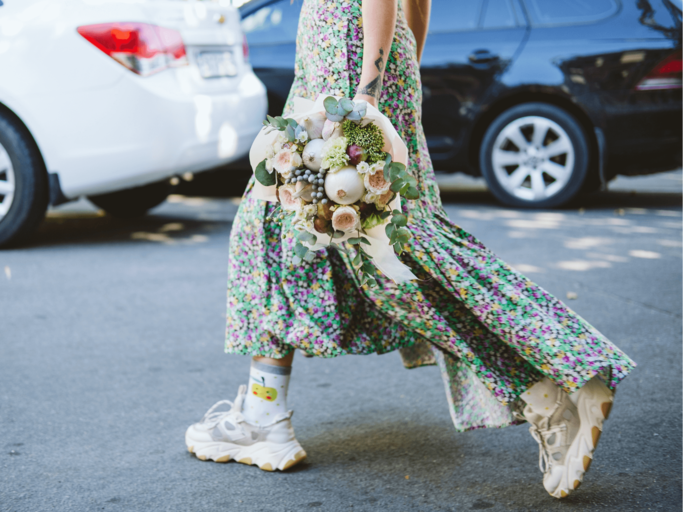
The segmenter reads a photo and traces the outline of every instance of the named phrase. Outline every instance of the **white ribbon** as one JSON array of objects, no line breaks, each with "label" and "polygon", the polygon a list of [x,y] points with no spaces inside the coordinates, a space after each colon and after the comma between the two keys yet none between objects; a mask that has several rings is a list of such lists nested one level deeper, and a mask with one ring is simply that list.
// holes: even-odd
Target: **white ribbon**
[{"label": "white ribbon", "polygon": [[[373,262],[380,271],[395,282],[400,283],[412,280],[417,278],[409,268],[399,260],[390,244],[385,231],[387,221],[370,229],[363,235],[371,244],[363,246],[365,250],[372,258]],[[365,119],[373,121],[381,130],[384,138],[384,145],[383,150],[392,156],[392,161],[407,165],[407,147],[387,117],[372,105],[368,104]],[[249,157],[251,166],[254,171],[258,164],[265,159],[268,148],[272,145],[279,132],[274,130],[266,134],[269,128],[264,126],[257,136],[250,150]],[[305,118],[318,113],[324,113],[324,100],[330,95],[320,95],[315,102],[302,98],[297,97],[293,99],[293,112],[287,116],[299,122]],[[278,202],[276,194],[276,186],[264,186],[256,180],[252,193],[255,198],[267,201]],[[329,236],[314,231],[309,231],[318,237],[318,241],[315,245],[306,244],[311,250],[316,251],[329,246],[329,243],[321,243]],[[396,209],[401,210],[401,197],[397,194],[393,201],[389,205],[392,210]],[[357,236],[355,232],[350,232],[339,238],[333,240],[336,244]]]}]

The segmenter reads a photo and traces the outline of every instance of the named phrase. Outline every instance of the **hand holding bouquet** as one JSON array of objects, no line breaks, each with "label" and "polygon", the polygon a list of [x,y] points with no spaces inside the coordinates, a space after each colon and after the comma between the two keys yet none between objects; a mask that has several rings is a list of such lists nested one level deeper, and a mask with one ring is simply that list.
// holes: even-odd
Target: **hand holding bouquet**
[{"label": "hand holding bouquet", "polygon": [[[295,261],[311,261],[316,250],[332,245],[349,255],[363,285],[376,286],[377,268],[397,283],[416,278],[396,256],[412,236],[406,226],[408,219],[401,211],[401,196],[414,200],[419,196],[416,180],[406,172],[407,149],[388,119],[375,108],[365,102],[320,95],[315,103],[297,98],[292,117],[268,117],[250,152],[250,159],[258,183],[255,188],[255,198],[280,202],[281,209],[274,215],[280,218],[292,216],[292,226],[296,230]],[[351,248],[342,247],[341,242],[346,242]]]}]

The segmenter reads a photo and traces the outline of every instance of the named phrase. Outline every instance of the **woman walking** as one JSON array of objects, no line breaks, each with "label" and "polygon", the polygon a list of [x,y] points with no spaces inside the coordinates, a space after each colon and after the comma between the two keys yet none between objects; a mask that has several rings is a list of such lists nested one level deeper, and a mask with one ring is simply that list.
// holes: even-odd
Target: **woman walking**
[{"label": "woman walking", "polygon": [[[296,75],[286,110],[291,110],[295,96],[314,100],[321,93],[369,101],[390,119],[409,149],[408,171],[417,179],[420,198],[404,204],[413,236],[400,258],[419,279],[401,285],[382,277],[375,289],[360,285],[348,255],[331,249],[320,250],[312,263],[294,264],[292,229],[267,220],[274,204],[254,199],[249,185],[231,231],[226,352],[253,356],[248,386],[240,386],[236,402],[219,401],[200,421],[187,429],[187,448],[201,459],[225,462],[232,459],[268,470],[286,470],[307,456],[294,436],[285,400],[295,348],[319,358],[400,351],[406,368],[438,363],[444,376],[451,415],[457,430],[505,426],[527,421],[540,449],[544,488],[554,497],[564,497],[578,487],[590,465],[604,422],[611,409],[614,387],[636,366],[628,357],[568,307],[497,258],[474,237],[449,221],[442,207],[421,123],[421,92],[419,65],[428,27],[429,0],[303,0],[297,40]],[[233,406],[229,412],[214,411],[224,402]]]}]

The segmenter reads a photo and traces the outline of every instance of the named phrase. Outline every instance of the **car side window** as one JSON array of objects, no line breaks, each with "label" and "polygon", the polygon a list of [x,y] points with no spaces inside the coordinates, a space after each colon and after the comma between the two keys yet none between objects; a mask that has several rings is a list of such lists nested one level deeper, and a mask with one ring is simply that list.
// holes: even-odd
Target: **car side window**
[{"label": "car side window", "polygon": [[616,0],[525,0],[525,3],[534,23],[542,25],[558,25],[592,23],[605,19],[617,13],[619,9],[619,5]]},{"label": "car side window", "polygon": [[486,0],[483,13],[482,28],[487,29],[508,28],[517,27],[517,21],[510,0]]},{"label": "car side window", "polygon": [[479,21],[483,4],[483,0],[433,0],[431,9],[429,29],[429,33],[455,32],[459,31],[476,30],[479,25]]},{"label": "car side window", "polygon": [[281,0],[267,5],[242,19],[242,28],[247,38],[249,45],[253,46],[288,43],[294,43],[296,40],[299,16],[303,0]]}]

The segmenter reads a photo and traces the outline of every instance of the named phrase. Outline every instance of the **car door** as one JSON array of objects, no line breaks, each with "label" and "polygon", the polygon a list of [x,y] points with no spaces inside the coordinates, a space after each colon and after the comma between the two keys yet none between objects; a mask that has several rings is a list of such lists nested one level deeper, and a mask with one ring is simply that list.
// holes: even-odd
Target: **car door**
[{"label": "car door", "polygon": [[250,60],[255,73],[267,88],[269,105],[268,112],[271,116],[281,115],[292,83],[294,79],[294,70],[298,21],[303,0],[278,0],[266,4],[256,10],[245,15],[242,21],[242,28],[249,44]]},{"label": "car door", "polygon": [[423,92],[423,123],[431,156],[439,170],[474,172],[468,166],[467,148],[473,123],[488,101],[487,96],[499,78],[514,58],[527,33],[527,24],[517,0],[433,0],[429,31],[421,65]]}]

